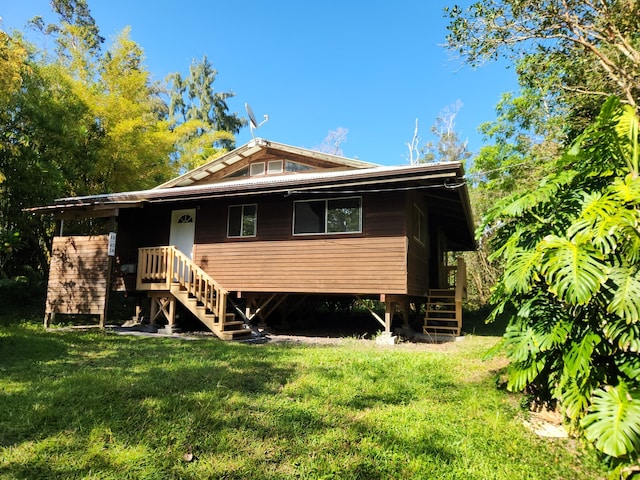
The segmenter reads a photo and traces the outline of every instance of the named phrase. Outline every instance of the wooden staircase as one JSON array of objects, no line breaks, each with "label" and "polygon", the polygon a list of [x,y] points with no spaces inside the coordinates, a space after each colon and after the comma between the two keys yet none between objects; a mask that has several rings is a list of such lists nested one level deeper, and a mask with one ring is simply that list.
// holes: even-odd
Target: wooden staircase
[{"label": "wooden staircase", "polygon": [[448,267],[451,274],[449,278],[453,277],[453,282],[449,281],[450,285],[446,288],[429,290],[423,327],[423,334],[433,336],[437,339],[438,336],[457,337],[461,335],[462,329],[462,302],[464,298],[466,290],[466,267],[463,259],[459,257],[456,267]]},{"label": "wooden staircase", "polygon": [[161,314],[167,318],[168,324],[172,327],[175,322],[176,301],[180,302],[185,308],[221,339],[228,340],[251,335],[252,330],[241,321],[236,321],[234,314],[225,312],[228,292],[189,258],[173,246],[167,247],[139,248],[139,255],[136,288],[141,291],[147,291],[152,300],[151,315],[151,323],[154,323]]}]

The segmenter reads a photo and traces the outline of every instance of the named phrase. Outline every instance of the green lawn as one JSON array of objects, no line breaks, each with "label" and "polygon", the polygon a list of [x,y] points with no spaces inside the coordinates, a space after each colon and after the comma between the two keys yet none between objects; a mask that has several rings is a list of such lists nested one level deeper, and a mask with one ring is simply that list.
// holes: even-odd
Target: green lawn
[{"label": "green lawn", "polygon": [[[481,362],[482,355],[498,338],[491,336],[467,336],[464,341],[444,346],[412,346],[380,347],[371,342],[350,340],[339,346],[225,343],[211,338],[194,341],[126,336],[96,332],[44,332],[37,324],[0,325],[0,479],[68,478],[291,479],[583,479],[606,478],[606,472],[593,454],[574,441],[539,439],[523,425],[524,412],[519,407],[520,398],[496,388],[496,371],[502,361]],[[182,458],[191,449],[193,462]]]}]

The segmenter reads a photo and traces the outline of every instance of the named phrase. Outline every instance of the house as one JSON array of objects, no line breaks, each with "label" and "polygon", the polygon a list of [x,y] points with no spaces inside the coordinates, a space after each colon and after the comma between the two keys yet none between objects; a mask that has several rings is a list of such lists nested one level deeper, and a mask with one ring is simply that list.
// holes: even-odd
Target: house
[{"label": "house", "polygon": [[[371,312],[390,334],[392,317],[398,309],[406,321],[409,305],[427,305],[425,332],[441,330],[459,335],[462,317],[454,312],[460,306],[465,270],[447,264],[447,252],[474,250],[473,224],[462,164],[453,162],[393,167],[382,166],[256,138],[223,156],[150,190],[58,199],[52,206],[33,208],[33,212],[53,214],[59,221],[58,235],[54,238],[46,304],[45,326],[60,313],[89,313],[99,315],[103,325],[109,291],[119,290],[151,300],[150,314],[152,323],[164,317],[170,328],[174,323],[177,304],[181,304],[221,338],[230,339],[248,333],[248,323],[266,320],[275,309],[292,308],[303,298],[333,297],[381,300],[385,305],[384,318]],[[65,236],[65,226],[78,219],[104,219],[104,234],[89,236]],[[451,309],[452,315],[437,314]]]}]

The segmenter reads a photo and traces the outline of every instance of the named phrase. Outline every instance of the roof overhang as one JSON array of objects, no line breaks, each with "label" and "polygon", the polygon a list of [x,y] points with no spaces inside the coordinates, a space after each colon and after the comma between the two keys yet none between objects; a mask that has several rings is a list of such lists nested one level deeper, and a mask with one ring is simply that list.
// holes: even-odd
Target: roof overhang
[{"label": "roof overhang", "polygon": [[408,190],[422,191],[431,201],[430,215],[442,217],[448,236],[458,238],[458,247],[454,250],[470,250],[475,248],[473,237],[474,228],[462,163],[457,162],[448,162],[396,167],[377,167],[325,172],[291,174],[240,179],[215,183],[183,187],[164,188],[80,197],[59,198],[53,205],[28,209],[31,213],[52,214],[57,218],[92,218],[118,215],[118,211],[125,208],[139,208],[146,204],[175,203],[218,198],[231,198],[280,194],[286,196],[312,195],[317,193],[346,194]]}]

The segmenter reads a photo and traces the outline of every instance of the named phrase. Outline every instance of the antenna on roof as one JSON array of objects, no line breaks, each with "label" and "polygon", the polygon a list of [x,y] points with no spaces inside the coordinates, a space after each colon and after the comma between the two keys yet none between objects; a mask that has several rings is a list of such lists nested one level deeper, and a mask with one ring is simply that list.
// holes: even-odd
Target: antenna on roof
[{"label": "antenna on roof", "polygon": [[260,123],[258,124],[254,114],[251,108],[248,103],[245,103],[245,108],[249,117],[250,125],[250,127],[252,138],[255,138],[254,134],[254,130],[255,130],[261,126],[269,120],[269,117],[266,113],[264,116],[264,120]]}]

